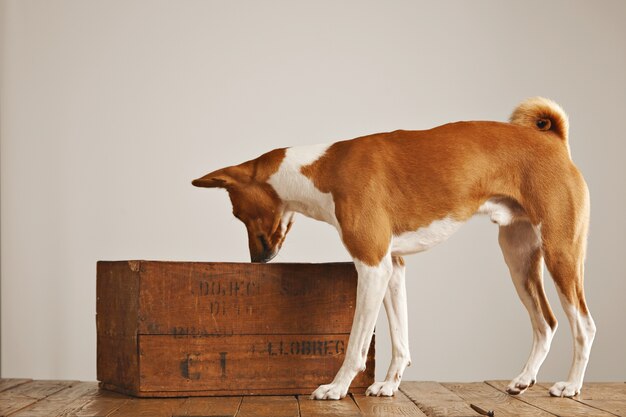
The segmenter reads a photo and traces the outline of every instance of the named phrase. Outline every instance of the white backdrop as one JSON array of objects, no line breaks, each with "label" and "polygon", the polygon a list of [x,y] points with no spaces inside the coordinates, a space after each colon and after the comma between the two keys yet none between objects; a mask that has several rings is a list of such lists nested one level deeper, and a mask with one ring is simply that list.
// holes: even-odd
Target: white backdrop
[{"label": "white backdrop", "polygon": [[[423,129],[462,119],[506,119],[516,104],[527,96],[544,95],[558,101],[570,115],[572,156],[587,178],[592,195],[592,219],[586,277],[588,301],[599,328],[588,372],[588,380],[626,380],[626,302],[625,235],[625,178],[623,123],[626,112],[626,3],[622,1],[443,1],[439,2],[295,1],[21,1],[1,2],[1,279],[2,377],[95,379],[95,264],[98,259],[136,259],[248,261],[245,229],[232,215],[226,192],[192,188],[190,180],[214,169],[247,160],[276,147],[325,142],[396,129]],[[511,283],[497,243],[497,229],[485,218],[476,218],[441,247],[407,258],[411,350],[414,361],[404,378],[423,380],[478,380],[515,377],[528,356],[531,340],[530,323]],[[299,216],[277,261],[349,260],[332,227]],[[547,277],[548,292],[561,326],[539,378],[558,381],[566,376],[572,357],[570,331],[550,281]],[[385,318],[381,313],[377,335],[378,378],[384,376],[391,352]]]}]

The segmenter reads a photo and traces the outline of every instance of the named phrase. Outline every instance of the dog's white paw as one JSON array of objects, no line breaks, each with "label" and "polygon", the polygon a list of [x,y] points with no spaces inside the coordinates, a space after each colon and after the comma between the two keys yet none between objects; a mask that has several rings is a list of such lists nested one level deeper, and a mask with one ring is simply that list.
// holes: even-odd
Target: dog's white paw
[{"label": "dog's white paw", "polygon": [[522,373],[512,380],[507,387],[506,392],[512,395],[517,395],[521,394],[534,385],[535,383],[536,376],[529,373]]},{"label": "dog's white paw", "polygon": [[573,382],[565,382],[561,381],[556,383],[550,388],[549,392],[551,396],[558,397],[572,397],[579,394],[581,388],[580,384]]},{"label": "dog's white paw", "polygon": [[311,394],[310,398],[318,400],[338,400],[343,398],[347,395],[348,387],[344,387],[339,384],[331,383],[332,384],[321,385]]},{"label": "dog's white paw", "polygon": [[381,382],[376,382],[371,385],[366,391],[365,396],[393,396],[398,389],[398,384],[392,381],[385,381]]}]

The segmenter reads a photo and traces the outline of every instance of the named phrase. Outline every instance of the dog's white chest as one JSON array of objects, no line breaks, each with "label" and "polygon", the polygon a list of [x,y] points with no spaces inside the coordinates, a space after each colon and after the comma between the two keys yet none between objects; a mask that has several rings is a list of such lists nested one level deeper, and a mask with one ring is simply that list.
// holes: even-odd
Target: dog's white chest
[{"label": "dog's white chest", "polygon": [[267,182],[273,187],[281,199],[287,206],[287,210],[299,212],[314,219],[326,222],[338,228],[335,213],[335,204],[331,194],[322,192],[316,188],[312,181],[301,172],[301,168],[318,160],[326,151],[330,145],[326,144],[287,148],[285,156],[277,172],[272,175]]}]

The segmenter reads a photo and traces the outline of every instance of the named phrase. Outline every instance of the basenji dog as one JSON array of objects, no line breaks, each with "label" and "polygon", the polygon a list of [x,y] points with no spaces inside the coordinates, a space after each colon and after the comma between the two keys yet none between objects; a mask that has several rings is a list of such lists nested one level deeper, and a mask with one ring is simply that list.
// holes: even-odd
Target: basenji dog
[{"label": "basenji dog", "polygon": [[583,278],[589,215],[589,192],[583,177],[572,161],[568,141],[568,118],[560,106],[551,100],[538,97],[523,101],[513,112],[508,123],[489,121],[456,122],[421,131],[397,131],[376,134],[334,143],[276,149],[244,163],[214,171],[192,182],[194,186],[224,188],[229,192],[234,214],[247,228],[249,249],[252,262],[268,262],[278,253],[297,213],[328,223],[335,227],[354,262],[358,275],[356,309],[344,362],[330,384],[320,386],[310,396],[315,399],[339,399],[345,397],[355,374],[365,369],[366,357],[380,306],[384,304],[389,322],[392,346],[392,359],[384,381],[374,383],[366,391],[366,395],[391,396],[397,391],[405,368],[410,365],[404,255],[421,252],[445,240],[473,215],[486,214],[499,226],[499,243],[516,290],[529,315],[533,330],[533,343],[529,358],[522,371],[507,387],[509,394],[521,394],[535,383],[539,369],[547,355],[557,324],[543,288],[542,265],[544,261],[552,277],[571,327],[574,341],[574,360],[567,379],[552,386],[548,392],[554,396],[572,397],[580,392],[595,332],[595,326],[584,297]]}]

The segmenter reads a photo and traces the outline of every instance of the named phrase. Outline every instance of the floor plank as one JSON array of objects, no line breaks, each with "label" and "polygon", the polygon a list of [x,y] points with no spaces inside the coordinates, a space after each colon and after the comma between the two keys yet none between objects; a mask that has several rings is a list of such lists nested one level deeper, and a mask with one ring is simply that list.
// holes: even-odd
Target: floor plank
[{"label": "floor plank", "polygon": [[297,396],[298,400],[301,417],[324,417],[328,416],[341,417],[360,417],[361,414],[356,404],[351,396],[348,396],[341,400],[313,400],[306,396]]},{"label": "floor plank", "polygon": [[243,398],[237,417],[263,417],[267,416],[278,417],[299,417],[298,399],[294,396],[275,396],[249,397]]},{"label": "floor plank", "polygon": [[19,385],[32,381],[32,379],[11,379],[3,378],[1,379],[0,380],[0,392],[7,390],[16,386]]},{"label": "floor plank", "polygon": [[193,397],[187,398],[180,408],[173,413],[173,417],[234,417],[236,416],[243,399],[243,397],[234,397]]},{"label": "floor plank", "polygon": [[79,382],[55,393],[29,406],[22,409],[14,414],[11,414],[11,417],[49,417],[53,415],[57,416],[61,414],[62,410],[74,401],[79,400],[85,401],[84,398],[94,394],[98,391],[98,386],[96,382]]},{"label": "floor plank", "polygon": [[[626,416],[626,384],[618,382],[616,383],[585,383],[579,395],[572,399],[586,405],[612,414],[618,416]],[[540,386],[547,390],[553,384],[541,383]]]},{"label": "floor plank", "polygon": [[366,396],[362,394],[353,396],[354,400],[364,417],[384,416],[393,417],[399,416],[404,417],[408,416],[423,417],[427,417],[407,396],[398,390],[394,397],[378,397]]},{"label": "floor plank", "polygon": [[612,383],[591,383],[584,384],[581,394],[575,398],[576,400],[602,410],[610,412],[618,416],[622,416],[626,417],[626,384],[618,382]]},{"label": "floor plank", "polygon": [[626,401],[626,383],[618,382],[608,382],[604,383],[590,382],[584,383],[584,384],[579,397],[583,399],[606,400],[612,399],[617,400]]},{"label": "floor plank", "polygon": [[99,390],[96,394],[87,397],[85,402],[75,410],[71,410],[67,413],[67,417],[104,417],[108,416],[115,411],[131,400],[131,398],[122,394],[104,390]]},{"label": "floor plank", "polygon": [[340,401],[321,401],[311,400],[306,396],[199,397],[158,399],[136,398],[100,389],[95,382],[59,381],[34,381],[23,379],[0,379],[0,416],[21,417],[143,417],[314,417],[371,417],[386,416],[390,417],[427,416],[475,417],[479,415],[468,406],[473,404],[485,410],[493,410],[496,416],[546,416],[597,417],[626,416],[626,383],[586,383],[580,395],[571,399],[549,397],[548,390],[549,384],[537,384],[521,396],[511,396],[505,393],[507,381],[488,381],[484,383],[403,382],[398,393],[392,398],[352,395]]},{"label": "floor plank", "polygon": [[484,410],[494,411],[496,416],[543,417],[555,415],[518,400],[496,389],[485,383],[464,383],[460,384],[450,383],[441,384],[462,398],[469,404],[473,404]]},{"label": "floor plank", "polygon": [[27,382],[13,387],[7,390],[0,392],[0,416],[7,416],[33,404],[42,399],[47,397],[72,385],[79,381],[40,380]]},{"label": "floor plank", "polygon": [[[563,398],[551,397],[545,387],[540,384],[536,384],[521,395],[511,397],[551,413],[558,416],[569,417],[585,417],[589,416],[606,417],[613,417],[612,414],[598,410],[569,398]],[[509,381],[486,381],[489,385],[506,394],[506,388]]]},{"label": "floor plank", "polygon": [[610,400],[582,400],[581,402],[594,408],[608,412],[615,416],[626,417],[626,402],[622,400]]},{"label": "floor plank", "polygon": [[466,401],[437,382],[418,382],[408,381],[401,383],[400,390],[425,413],[429,416],[440,417],[438,416],[455,417],[479,416],[476,412],[470,408]]},{"label": "floor plank", "polygon": [[124,403],[121,407],[108,416],[113,417],[171,417],[184,403],[186,399],[182,398],[169,398],[165,399],[143,398],[136,398]]}]

